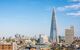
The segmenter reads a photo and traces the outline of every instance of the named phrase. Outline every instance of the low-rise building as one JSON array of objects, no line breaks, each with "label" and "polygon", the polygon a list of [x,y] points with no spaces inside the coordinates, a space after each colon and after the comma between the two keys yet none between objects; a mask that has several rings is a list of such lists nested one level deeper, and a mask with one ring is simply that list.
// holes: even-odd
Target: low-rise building
[{"label": "low-rise building", "polygon": [[48,41],[48,39],[49,41],[48,36],[42,34],[41,33],[39,37],[40,43],[41,44],[46,44],[50,42]]},{"label": "low-rise building", "polygon": [[0,43],[0,50],[17,50],[17,46],[16,43]]}]

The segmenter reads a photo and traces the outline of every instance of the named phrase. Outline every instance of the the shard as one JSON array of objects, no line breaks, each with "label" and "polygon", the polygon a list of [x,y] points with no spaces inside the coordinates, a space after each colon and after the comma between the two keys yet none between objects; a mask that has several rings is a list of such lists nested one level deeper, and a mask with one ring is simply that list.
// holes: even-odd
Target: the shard
[{"label": "the shard", "polygon": [[50,34],[50,41],[53,42],[57,42],[57,34],[56,21],[55,14],[55,10],[53,8],[52,15],[51,25]]}]

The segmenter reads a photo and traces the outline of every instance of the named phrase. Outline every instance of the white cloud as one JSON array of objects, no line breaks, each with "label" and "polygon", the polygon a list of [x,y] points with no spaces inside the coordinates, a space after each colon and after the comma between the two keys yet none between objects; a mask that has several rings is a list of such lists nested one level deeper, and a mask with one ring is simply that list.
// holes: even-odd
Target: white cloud
[{"label": "white cloud", "polygon": [[60,11],[64,11],[66,9],[63,7],[58,7],[57,10]]},{"label": "white cloud", "polygon": [[80,0],[70,0],[73,2],[80,2]]},{"label": "white cloud", "polygon": [[72,5],[63,6],[65,7],[63,8],[70,9],[80,9],[80,3]]},{"label": "white cloud", "polygon": [[72,16],[80,16],[80,11],[73,13],[67,13],[67,15]]},{"label": "white cloud", "polygon": [[57,11],[64,12],[66,15],[71,16],[80,16],[80,3],[78,3],[76,4],[66,5],[62,7],[58,7],[57,10]]},{"label": "white cloud", "polygon": [[70,5],[67,5],[62,7],[58,7],[57,10],[61,11],[72,10],[76,10],[80,9],[80,3],[76,4]]}]

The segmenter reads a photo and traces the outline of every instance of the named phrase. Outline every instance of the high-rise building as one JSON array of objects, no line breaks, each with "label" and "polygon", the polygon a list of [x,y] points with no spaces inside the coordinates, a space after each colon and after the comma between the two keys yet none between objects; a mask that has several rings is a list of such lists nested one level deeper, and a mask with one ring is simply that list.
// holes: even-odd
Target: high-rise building
[{"label": "high-rise building", "polygon": [[74,40],[74,27],[72,25],[69,29],[65,29],[65,44],[71,44]]},{"label": "high-rise building", "polygon": [[53,8],[52,16],[51,25],[50,36],[50,41],[53,42],[57,42],[57,31],[56,24],[55,13],[54,9]]}]

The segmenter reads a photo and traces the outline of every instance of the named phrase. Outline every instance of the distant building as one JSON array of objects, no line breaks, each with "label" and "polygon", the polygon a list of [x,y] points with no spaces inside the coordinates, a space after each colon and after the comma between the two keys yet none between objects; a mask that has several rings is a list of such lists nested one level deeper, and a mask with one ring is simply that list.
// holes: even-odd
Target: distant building
[{"label": "distant building", "polygon": [[25,50],[51,50],[49,45],[43,44],[39,44],[41,45],[34,45],[29,47],[25,47]]},{"label": "distant building", "polygon": [[17,50],[17,46],[16,43],[0,43],[0,50]]},{"label": "distant building", "polygon": [[48,41],[48,36],[41,34],[40,33],[39,38],[40,44],[46,44],[50,41]]},{"label": "distant building", "polygon": [[65,44],[71,44],[74,40],[74,27],[72,25],[69,29],[65,29]]},{"label": "distant building", "polygon": [[50,42],[57,42],[57,32],[56,23],[55,14],[55,10],[53,8],[52,16],[51,25],[50,36]]},{"label": "distant building", "polygon": [[80,37],[74,37],[74,40],[80,40]]},{"label": "distant building", "polygon": [[65,42],[65,37],[63,36],[58,36],[59,42],[60,44],[62,41]]},{"label": "distant building", "polygon": [[25,50],[37,50],[36,47],[26,47]]},{"label": "distant building", "polygon": [[37,50],[50,50],[51,46],[50,48],[50,45],[46,44],[38,44],[40,45],[36,45]]},{"label": "distant building", "polygon": [[40,48],[40,50],[52,50],[49,48]]}]

